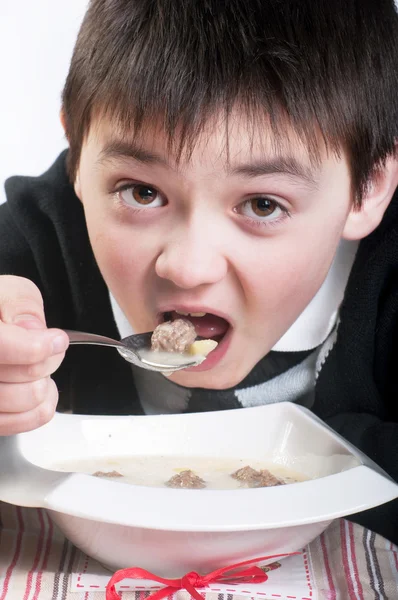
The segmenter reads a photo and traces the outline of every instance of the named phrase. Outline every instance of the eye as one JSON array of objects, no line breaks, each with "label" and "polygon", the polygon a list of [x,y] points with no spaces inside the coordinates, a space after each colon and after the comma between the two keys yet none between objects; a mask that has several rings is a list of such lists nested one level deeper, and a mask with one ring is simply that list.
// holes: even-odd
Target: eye
[{"label": "eye", "polygon": [[166,202],[162,194],[154,187],[144,184],[126,184],[117,190],[117,194],[122,201],[129,206],[140,208],[146,207],[151,208],[156,208],[164,205]]},{"label": "eye", "polygon": [[275,200],[267,196],[256,196],[247,200],[240,205],[237,210],[239,213],[256,220],[265,220],[269,221],[278,219],[283,213],[287,213],[287,209],[283,207]]}]

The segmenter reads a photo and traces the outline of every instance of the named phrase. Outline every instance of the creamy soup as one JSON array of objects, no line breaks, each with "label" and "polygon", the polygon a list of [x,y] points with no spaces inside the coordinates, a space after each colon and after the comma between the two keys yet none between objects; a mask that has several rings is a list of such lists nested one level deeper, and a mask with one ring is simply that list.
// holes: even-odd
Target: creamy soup
[{"label": "creamy soup", "polygon": [[[126,457],[121,457],[83,459],[53,464],[51,468],[59,471],[84,473],[106,478],[113,481],[153,487],[183,487],[186,479],[194,481],[198,489],[208,488],[213,489],[243,489],[249,487],[265,487],[269,485],[292,483],[309,479],[301,474],[270,462],[258,461],[251,459],[224,459],[208,457],[140,456]],[[186,475],[187,470],[190,474]]]},{"label": "creamy soup", "polygon": [[141,359],[150,364],[160,364],[172,367],[178,367],[187,364],[187,362],[192,363],[197,363],[199,364],[205,360],[205,356],[201,355],[195,355],[187,353],[183,353],[160,351],[150,351],[152,350],[141,349],[139,352]]}]

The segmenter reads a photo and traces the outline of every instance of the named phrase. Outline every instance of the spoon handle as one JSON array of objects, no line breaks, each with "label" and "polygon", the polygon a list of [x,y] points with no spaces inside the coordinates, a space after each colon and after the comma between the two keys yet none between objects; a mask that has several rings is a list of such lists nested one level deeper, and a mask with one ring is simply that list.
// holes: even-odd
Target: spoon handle
[{"label": "spoon handle", "polygon": [[142,357],[140,351],[150,347],[151,332],[132,335],[119,341],[101,335],[70,330],[65,330],[69,338],[71,344],[88,344],[113,347],[116,348],[123,358],[129,362],[137,366],[148,370],[171,374],[173,371],[177,370],[198,364],[193,357],[188,357],[187,361],[183,364],[171,364],[158,362],[155,355],[154,360],[150,361],[146,358]]},{"label": "spoon handle", "polygon": [[69,338],[70,344],[92,344],[96,345],[109,346],[117,348],[125,348],[125,343],[100,335],[95,334],[76,331],[69,330],[65,330]]}]

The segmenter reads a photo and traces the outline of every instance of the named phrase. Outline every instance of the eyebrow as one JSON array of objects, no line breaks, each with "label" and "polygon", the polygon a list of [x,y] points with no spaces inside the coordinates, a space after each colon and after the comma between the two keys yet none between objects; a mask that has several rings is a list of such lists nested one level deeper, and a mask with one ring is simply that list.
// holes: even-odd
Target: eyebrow
[{"label": "eyebrow", "polygon": [[98,165],[116,159],[131,159],[144,164],[158,164],[170,168],[170,166],[166,160],[156,153],[148,151],[132,142],[127,142],[119,140],[112,140],[106,143],[99,156],[96,162]]},{"label": "eyebrow", "polygon": [[276,174],[286,175],[293,178],[300,179],[312,187],[317,187],[317,180],[314,171],[291,156],[278,156],[273,158],[235,166],[227,171],[234,175],[241,175],[248,178],[252,178]]},{"label": "eyebrow", "polygon": [[[277,156],[269,159],[258,160],[251,163],[228,166],[226,170],[229,175],[239,175],[248,178],[253,178],[270,175],[279,174],[302,180],[311,187],[317,187],[317,180],[314,171],[308,166],[302,163],[292,156]],[[130,159],[143,164],[158,165],[171,169],[173,168],[164,157],[154,152],[149,151],[132,142],[120,140],[110,140],[103,148],[96,162],[98,164],[103,164],[109,161]]]}]

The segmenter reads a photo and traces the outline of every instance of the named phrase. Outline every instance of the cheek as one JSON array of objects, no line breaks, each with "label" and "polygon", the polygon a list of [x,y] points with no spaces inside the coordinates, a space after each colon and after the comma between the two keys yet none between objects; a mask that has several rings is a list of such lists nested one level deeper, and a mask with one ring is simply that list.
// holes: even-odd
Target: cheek
[{"label": "cheek", "polygon": [[146,244],[140,242],[131,230],[127,231],[126,229],[115,224],[109,223],[105,226],[97,222],[97,225],[88,223],[89,235],[94,254],[101,272],[109,287],[115,292],[119,289],[123,289],[124,293],[141,287],[143,279],[153,256],[152,252]]},{"label": "cheek", "polygon": [[101,270],[105,271],[105,273],[113,278],[124,278],[128,271],[132,270],[136,271],[140,263],[139,257],[129,252],[129,246],[126,246],[122,238],[116,235],[112,235],[112,232],[108,231],[97,234],[92,243],[95,254]]},{"label": "cheek", "polygon": [[289,326],[305,308],[320,288],[326,276],[334,257],[339,240],[338,232],[332,233],[328,238],[324,236],[304,235],[294,236],[288,241],[279,240],[274,243],[266,242],[261,250],[255,253],[256,259],[256,268],[247,264],[242,273],[247,273],[241,285],[246,289],[248,311],[254,323],[263,322],[269,327]]},{"label": "cheek", "polygon": [[278,262],[272,270],[268,270],[259,277],[256,287],[258,294],[256,300],[256,306],[257,310],[262,311],[262,306],[266,306],[268,311],[276,315],[280,315],[282,310],[286,316],[286,308],[290,306],[291,308],[305,306],[315,293],[320,286],[327,271],[327,267],[323,268],[318,264],[312,265],[306,260],[304,256],[300,256],[296,253],[288,262]]}]

